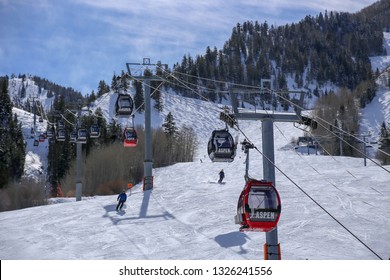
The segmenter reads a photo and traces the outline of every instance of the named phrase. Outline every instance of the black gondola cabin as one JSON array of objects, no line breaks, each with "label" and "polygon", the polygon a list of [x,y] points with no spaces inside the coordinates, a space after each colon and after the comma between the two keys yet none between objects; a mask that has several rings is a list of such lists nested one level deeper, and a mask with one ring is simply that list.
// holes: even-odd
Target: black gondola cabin
[{"label": "black gondola cabin", "polygon": [[280,217],[281,209],[281,204],[280,197],[272,182],[260,180],[249,179],[239,197],[237,208],[237,214],[235,217],[235,224],[241,224],[240,231],[250,231],[267,232],[272,230],[276,227]]},{"label": "black gondola cabin", "polygon": [[128,94],[118,94],[117,100],[116,101],[115,108],[116,116],[119,117],[130,117],[132,113],[134,104],[133,101],[132,97]]},{"label": "black gondola cabin", "polygon": [[93,138],[98,138],[100,135],[100,130],[98,125],[97,124],[93,124],[90,128],[90,137]]},{"label": "black gondola cabin", "polygon": [[208,154],[210,158],[213,162],[232,162],[236,154],[236,145],[232,136],[226,128],[222,130],[215,130],[213,131],[208,143]]},{"label": "black gondola cabin", "polygon": [[57,133],[57,135],[56,140],[59,141],[65,141],[66,137],[66,130],[64,129],[59,129]]},{"label": "black gondola cabin", "polygon": [[81,128],[77,130],[77,141],[78,143],[82,143],[83,144],[87,142],[87,139],[88,133],[87,129],[83,128]]},{"label": "black gondola cabin", "polygon": [[48,128],[46,132],[47,136],[47,138],[51,138],[55,135],[54,134],[53,128]]},{"label": "black gondola cabin", "polygon": [[76,143],[77,139],[77,133],[76,131],[72,131],[70,134],[70,141],[69,139],[70,143]]},{"label": "black gondola cabin", "polygon": [[60,130],[61,129],[65,129],[65,125],[63,121],[61,120],[59,120],[57,124],[57,128]]}]

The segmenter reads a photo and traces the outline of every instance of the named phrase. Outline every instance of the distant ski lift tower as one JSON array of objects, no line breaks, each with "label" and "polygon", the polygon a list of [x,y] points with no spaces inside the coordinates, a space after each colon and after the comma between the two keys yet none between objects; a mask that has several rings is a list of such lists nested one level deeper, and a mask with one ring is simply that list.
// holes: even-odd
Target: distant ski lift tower
[{"label": "distant ski lift tower", "polygon": [[164,67],[167,68],[167,64],[160,64],[162,63],[152,64],[150,62],[150,58],[143,58],[143,63],[126,63],[128,73],[127,77],[131,79],[142,81],[144,88],[144,96],[145,118],[145,155],[144,166],[143,189],[144,191],[153,189],[153,179],[152,170],[153,166],[152,149],[151,124],[151,81],[163,81],[162,78],[155,74],[148,76],[143,75],[142,71],[146,69],[152,72],[152,69],[147,68],[152,66],[158,68]]},{"label": "distant ski lift tower", "polygon": [[34,95],[32,96],[28,97],[32,99],[33,109],[33,125],[35,133],[36,133],[36,100],[34,100],[38,98],[38,97]]},{"label": "distant ski lift tower", "polygon": [[[257,89],[230,88],[230,93],[231,101],[233,109],[233,113],[235,120],[260,120],[262,123],[262,142],[263,164],[263,179],[272,183],[276,188],[275,175],[274,139],[273,122],[296,122],[307,125],[313,125],[315,123],[310,118],[301,116],[301,111],[305,92],[301,91],[285,91],[279,93],[293,93],[300,94],[300,102],[293,113],[283,112],[279,112],[268,110],[257,110],[253,111],[243,110],[238,108],[238,102],[236,98],[236,93],[245,94],[263,94],[267,91],[272,94],[276,93],[272,90],[272,81],[269,79],[262,79],[260,91]],[[266,233],[266,242],[264,245],[264,259],[275,260],[281,259],[280,252],[280,245],[278,242],[277,226],[276,228]],[[269,84],[269,89],[264,86]]]}]

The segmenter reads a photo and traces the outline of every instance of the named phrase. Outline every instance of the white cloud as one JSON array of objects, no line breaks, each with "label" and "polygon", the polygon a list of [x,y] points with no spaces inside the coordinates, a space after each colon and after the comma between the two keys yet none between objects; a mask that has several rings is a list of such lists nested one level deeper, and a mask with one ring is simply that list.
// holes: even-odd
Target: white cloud
[{"label": "white cloud", "polygon": [[374,2],[374,0],[353,1],[321,0],[270,0],[266,1],[254,0],[199,0],[194,1],[180,0],[147,0],[139,1],[117,0],[113,1],[99,0],[73,0],[61,1],[39,0],[0,0],[0,5],[7,5],[7,12],[0,10],[3,28],[9,32],[0,38],[0,58],[4,57],[7,61],[7,68],[18,73],[26,64],[47,69],[47,76],[60,72],[66,84],[78,89],[76,77],[70,77],[69,67],[76,67],[76,73],[83,73],[83,77],[95,87],[101,78],[101,74],[106,73],[110,80],[113,72],[124,68],[124,63],[148,56],[153,60],[159,60],[172,66],[176,61],[180,63],[183,55],[190,54],[194,57],[205,52],[207,46],[221,48],[229,38],[233,27],[245,21],[256,21],[279,25],[299,20],[308,14],[314,15],[325,10],[332,10],[354,12]]},{"label": "white cloud", "polygon": [[[233,27],[239,22],[250,20],[267,21],[271,23],[284,24],[291,21],[291,14],[299,11],[299,20],[309,13],[318,13],[325,10],[356,11],[370,4],[373,0],[358,1],[347,0],[343,1],[335,0],[314,0],[310,1],[298,0],[294,1],[293,6],[291,0],[281,0],[259,1],[245,0],[225,1],[221,0],[211,1],[206,0],[196,1],[177,0],[137,1],[130,2],[125,0],[112,1],[98,0],[83,0],[77,2],[105,12],[98,15],[100,19],[113,26],[115,30],[126,36],[142,37],[141,42],[150,42],[149,36],[159,40],[159,44],[175,45],[175,41],[183,46],[190,46],[200,42],[210,42],[204,44],[203,49],[208,45],[214,46],[213,41],[221,42],[222,38],[227,39]],[[285,11],[289,11],[289,16],[283,17]]]},{"label": "white cloud", "polygon": [[239,4],[245,6],[251,6],[261,8],[265,10],[279,11],[284,10],[300,9],[304,10],[306,9],[315,10],[319,12],[326,11],[324,10],[333,11],[356,12],[365,7],[377,1],[373,0],[358,0],[360,1],[352,0],[313,0],[309,1],[305,0],[278,0],[260,1],[242,0],[238,0]]}]

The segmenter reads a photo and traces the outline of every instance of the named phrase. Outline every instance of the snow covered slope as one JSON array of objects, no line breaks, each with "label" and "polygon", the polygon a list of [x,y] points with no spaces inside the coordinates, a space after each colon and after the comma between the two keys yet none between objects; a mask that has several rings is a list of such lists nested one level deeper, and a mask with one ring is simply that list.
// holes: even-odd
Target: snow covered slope
[{"label": "snow covered slope", "polygon": [[[126,213],[119,214],[115,211],[116,196],[85,197],[79,203],[72,198],[56,204],[0,213],[0,259],[206,259],[262,259],[265,233],[241,233],[234,221],[238,197],[244,185],[245,157],[240,148],[233,163],[211,163],[206,152],[206,143],[213,129],[225,127],[218,119],[218,107],[210,103],[163,94],[164,114],[171,110],[178,125],[185,124],[191,125],[199,135],[199,148],[194,162],[177,164],[164,168],[154,169],[154,187],[152,191],[142,192],[140,184],[134,187],[126,205]],[[283,259],[378,259],[375,255],[300,190],[292,181],[296,184],[383,259],[390,258],[390,190],[388,186],[390,173],[370,163],[364,168],[362,159],[341,157],[307,156],[295,153],[290,147],[291,138],[300,136],[303,132],[289,123],[275,123],[275,163],[283,173],[276,171],[277,188],[282,198],[282,212],[278,230]],[[251,121],[239,121],[241,129],[261,150],[261,122]],[[257,152],[252,150],[250,175],[255,178],[262,179],[262,156]],[[215,184],[220,168],[225,170],[226,185]],[[240,133],[232,130],[233,136]]]},{"label": "snow covered slope", "polygon": [[45,142],[40,142],[38,146],[34,146],[34,140],[37,140],[40,134],[45,132],[47,127],[46,119],[42,122],[40,122],[36,118],[36,125],[34,134],[31,134],[31,130],[34,126],[34,119],[33,114],[20,109],[13,107],[13,113],[17,114],[19,122],[22,124],[22,129],[25,141],[26,141],[26,149],[25,172],[24,177],[30,178],[39,181],[37,180],[41,179],[45,182],[45,173],[47,166],[48,140],[45,140]]},{"label": "snow covered slope", "polygon": [[372,102],[365,107],[361,112],[361,133],[366,134],[370,133],[372,141],[379,141],[380,130],[382,123],[385,122],[386,124],[390,123],[390,93],[389,82],[390,78],[389,73],[385,71],[390,68],[390,32],[384,32],[384,49],[386,49],[388,55],[384,56],[372,57],[371,60],[372,69],[374,72],[378,69],[381,74],[380,75],[377,80],[377,90],[376,95]]}]

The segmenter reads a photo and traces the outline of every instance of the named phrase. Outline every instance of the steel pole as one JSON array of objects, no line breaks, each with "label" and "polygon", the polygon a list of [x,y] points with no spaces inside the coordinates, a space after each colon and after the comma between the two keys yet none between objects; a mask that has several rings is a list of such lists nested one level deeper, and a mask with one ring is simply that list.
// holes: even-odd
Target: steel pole
[{"label": "steel pole", "polygon": [[[273,121],[266,118],[262,120],[262,141],[263,163],[263,171],[264,179],[272,182],[276,188],[275,179],[275,170],[274,161],[275,163],[274,154],[274,138]],[[277,227],[271,231],[266,233],[266,246],[268,246],[268,260],[279,260],[278,243],[278,238]]]},{"label": "steel pole", "polygon": [[144,98],[145,104],[144,102],[145,108],[145,149],[144,172],[144,190],[148,190],[153,189],[153,181],[152,170],[153,166],[152,151],[152,147],[151,124],[151,108],[150,83],[150,79],[146,78],[144,81]]},{"label": "steel pole", "polygon": [[82,173],[82,144],[80,143],[76,143],[76,154],[77,152],[76,159],[77,162],[76,167],[76,201],[81,201],[82,193],[82,179],[81,181]]},{"label": "steel pole", "polygon": [[33,109],[34,115],[33,119],[34,133],[36,137],[36,106],[35,97],[33,97]]},{"label": "steel pole", "polygon": [[[76,145],[76,158],[77,162],[76,167],[77,167],[76,182],[76,201],[81,201],[82,199],[82,143],[77,142]],[[77,115],[77,124],[76,129],[80,128],[81,108],[81,103]]]},{"label": "steel pole", "polygon": [[363,139],[364,151],[364,166],[367,166],[367,160],[366,162],[367,154],[367,149],[366,142],[366,138],[364,135]]}]

